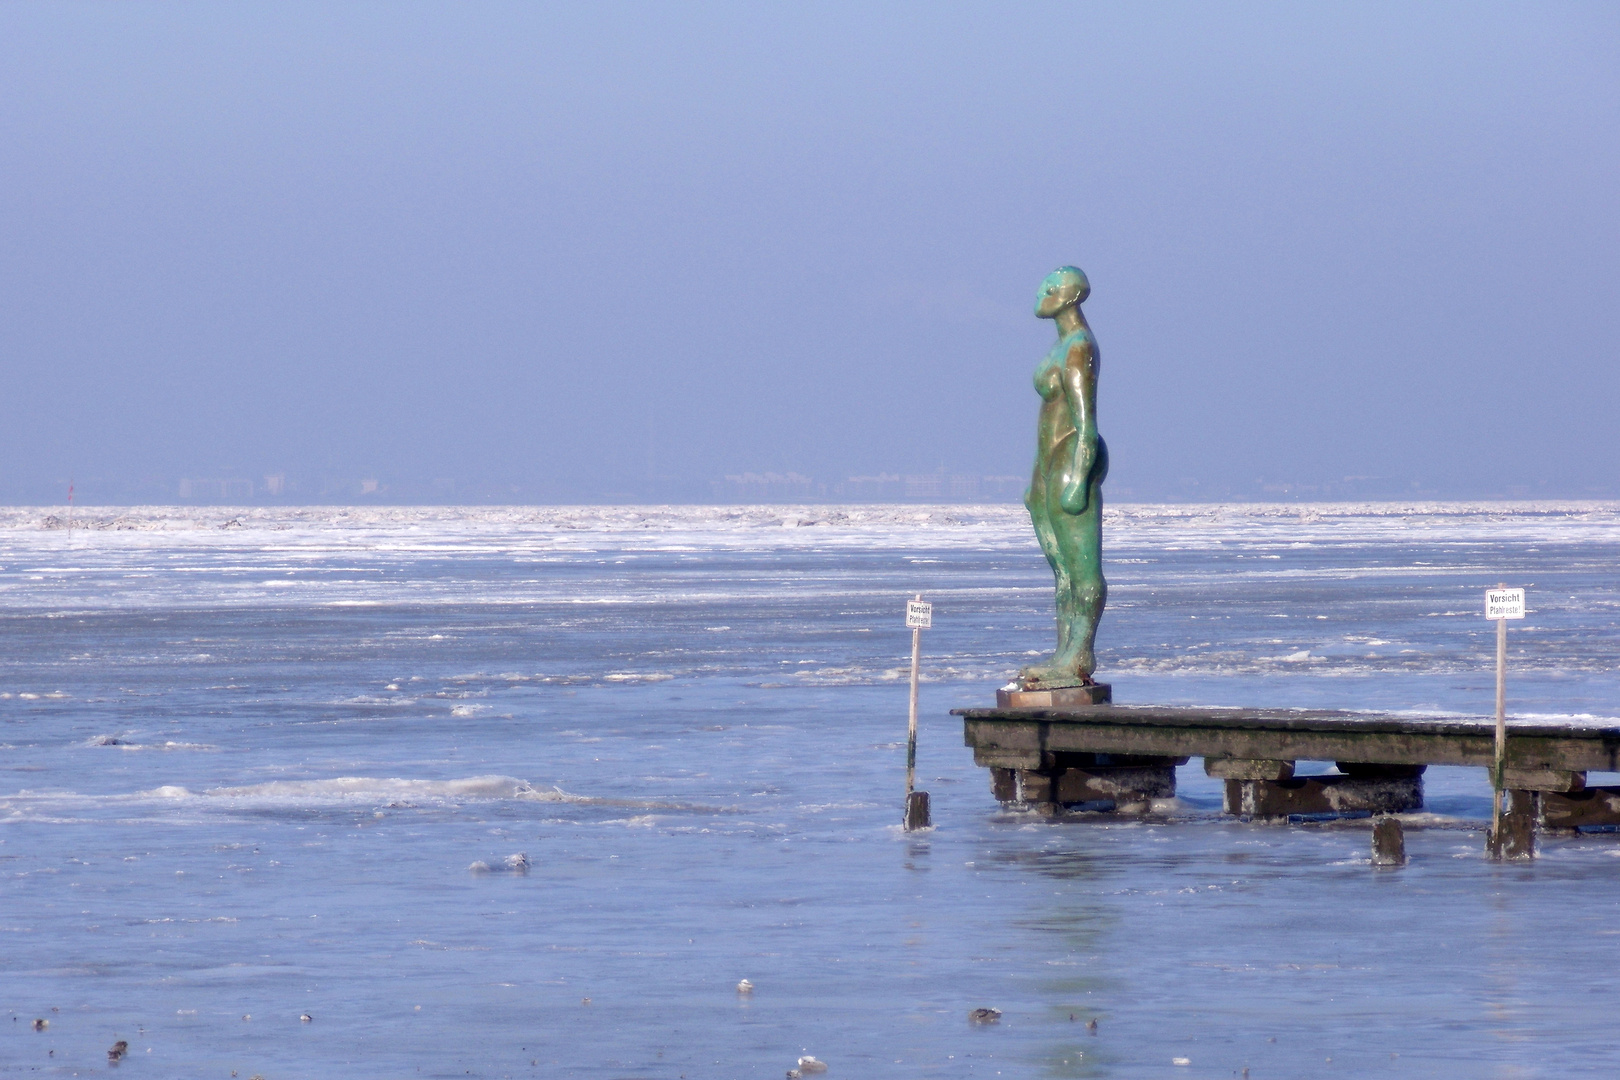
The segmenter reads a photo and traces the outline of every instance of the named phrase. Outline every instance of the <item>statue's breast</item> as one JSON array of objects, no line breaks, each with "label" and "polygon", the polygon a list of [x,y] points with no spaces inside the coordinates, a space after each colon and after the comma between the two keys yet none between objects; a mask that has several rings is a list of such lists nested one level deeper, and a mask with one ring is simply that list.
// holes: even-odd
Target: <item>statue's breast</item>
[{"label": "statue's breast", "polygon": [[1034,384],[1037,391],[1044,400],[1051,401],[1060,395],[1062,390],[1062,376],[1065,351],[1060,349],[1054,349],[1037,368],[1034,379]]}]

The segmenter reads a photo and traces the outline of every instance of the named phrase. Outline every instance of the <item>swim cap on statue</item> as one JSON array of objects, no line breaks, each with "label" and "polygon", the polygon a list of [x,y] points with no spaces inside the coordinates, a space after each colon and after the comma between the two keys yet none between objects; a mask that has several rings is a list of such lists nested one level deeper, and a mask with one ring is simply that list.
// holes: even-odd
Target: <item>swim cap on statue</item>
[{"label": "swim cap on statue", "polygon": [[1088,279],[1082,270],[1073,266],[1063,266],[1052,272],[1042,283],[1041,294],[1045,295],[1049,289],[1053,292],[1061,292],[1065,297],[1072,296],[1074,303],[1082,302],[1089,296],[1090,288]]}]

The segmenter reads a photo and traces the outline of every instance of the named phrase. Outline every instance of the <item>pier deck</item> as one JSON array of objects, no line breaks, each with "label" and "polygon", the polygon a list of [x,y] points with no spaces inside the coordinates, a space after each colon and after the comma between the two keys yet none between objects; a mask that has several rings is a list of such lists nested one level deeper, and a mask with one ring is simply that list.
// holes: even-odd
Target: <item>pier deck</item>
[{"label": "pier deck", "polygon": [[[1431,717],[1334,710],[1209,708],[1098,704],[1043,708],[953,709],[964,721],[964,742],[973,749],[976,763],[991,770],[993,792],[1004,803],[1130,811],[1174,792],[1174,766],[1202,756],[1207,774],[1227,781],[1226,812],[1245,817],[1273,818],[1297,814],[1416,810],[1422,803],[1421,773],[1428,764],[1490,767],[1494,759],[1494,720],[1487,718]],[[1513,804],[1551,828],[1620,825],[1620,789],[1585,787],[1586,772],[1620,770],[1620,720],[1609,724],[1510,724],[1504,782]],[[1294,777],[1295,761],[1336,761],[1339,772],[1320,777]]]}]

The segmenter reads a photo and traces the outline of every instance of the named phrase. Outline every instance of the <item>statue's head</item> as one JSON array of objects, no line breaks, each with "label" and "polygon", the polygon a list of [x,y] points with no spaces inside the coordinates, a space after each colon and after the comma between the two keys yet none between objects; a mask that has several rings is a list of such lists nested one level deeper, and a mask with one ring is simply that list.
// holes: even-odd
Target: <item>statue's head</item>
[{"label": "statue's head", "polygon": [[1035,314],[1041,318],[1054,318],[1060,310],[1081,303],[1089,296],[1090,286],[1085,274],[1078,267],[1064,266],[1054,271],[1045,278],[1038,292]]}]

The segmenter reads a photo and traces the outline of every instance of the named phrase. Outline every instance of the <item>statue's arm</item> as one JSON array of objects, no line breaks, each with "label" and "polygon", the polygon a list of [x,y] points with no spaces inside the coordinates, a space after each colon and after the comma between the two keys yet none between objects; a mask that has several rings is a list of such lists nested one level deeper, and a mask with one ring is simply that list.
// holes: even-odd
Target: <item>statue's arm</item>
[{"label": "statue's arm", "polygon": [[1089,506],[1090,480],[1097,463],[1098,439],[1096,420],[1096,376],[1095,353],[1091,341],[1085,340],[1070,347],[1063,373],[1063,390],[1070,417],[1077,433],[1070,476],[1060,496],[1060,504],[1065,513],[1083,514]]}]

